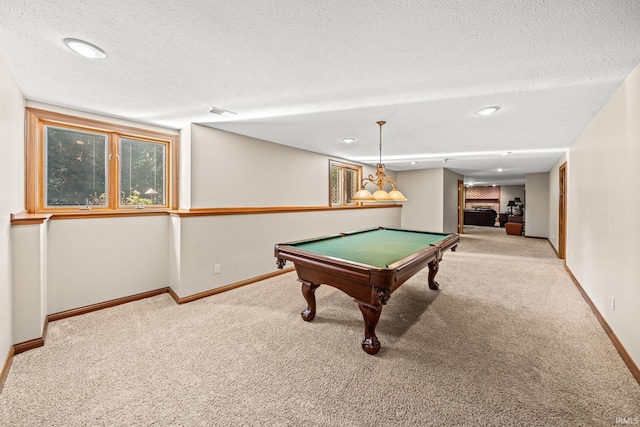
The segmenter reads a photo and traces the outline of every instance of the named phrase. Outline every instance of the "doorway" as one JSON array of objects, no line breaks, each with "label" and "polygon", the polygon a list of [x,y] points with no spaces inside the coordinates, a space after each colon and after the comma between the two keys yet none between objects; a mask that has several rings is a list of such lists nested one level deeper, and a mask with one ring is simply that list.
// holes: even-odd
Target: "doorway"
[{"label": "doorway", "polygon": [[464,188],[464,184],[462,180],[458,180],[458,225],[457,229],[459,235],[464,233],[463,225],[464,219],[464,207],[465,199]]},{"label": "doorway", "polygon": [[561,259],[566,260],[566,215],[567,199],[566,195],[567,187],[567,180],[566,169],[567,163],[565,162],[559,167],[559,205],[558,228],[558,257]]}]

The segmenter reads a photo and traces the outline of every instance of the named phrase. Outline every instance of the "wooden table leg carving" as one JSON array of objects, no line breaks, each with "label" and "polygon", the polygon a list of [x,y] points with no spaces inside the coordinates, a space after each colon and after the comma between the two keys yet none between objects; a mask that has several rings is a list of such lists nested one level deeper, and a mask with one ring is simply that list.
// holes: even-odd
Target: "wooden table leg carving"
[{"label": "wooden table leg carving", "polygon": [[429,272],[428,275],[428,284],[430,289],[435,290],[439,289],[439,284],[434,280],[437,273],[439,269],[439,260],[440,259],[436,258],[434,260],[428,263]]},{"label": "wooden table leg carving", "polygon": [[306,321],[310,321],[314,319],[316,312],[316,307],[315,290],[321,285],[302,281],[302,293],[304,297],[307,302],[308,306],[301,314],[302,318]]},{"label": "wooden table leg carving", "polygon": [[382,309],[382,305],[374,308],[367,305],[359,304],[359,307],[363,315],[365,328],[365,335],[362,342],[362,349],[369,354],[373,355],[377,354],[380,348],[380,343],[375,333],[375,329],[380,317]]}]

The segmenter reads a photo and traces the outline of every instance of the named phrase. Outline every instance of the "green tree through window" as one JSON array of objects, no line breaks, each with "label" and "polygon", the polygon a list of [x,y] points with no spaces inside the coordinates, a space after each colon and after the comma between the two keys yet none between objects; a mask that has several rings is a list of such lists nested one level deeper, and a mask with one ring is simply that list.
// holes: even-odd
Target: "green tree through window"
[{"label": "green tree through window", "polygon": [[165,161],[165,144],[126,138],[120,138],[120,188],[121,194],[120,205],[165,205],[164,167]]},{"label": "green tree through window", "polygon": [[91,204],[98,205],[104,205],[106,192],[107,162],[107,135],[47,126],[46,131],[46,206],[74,206]]}]

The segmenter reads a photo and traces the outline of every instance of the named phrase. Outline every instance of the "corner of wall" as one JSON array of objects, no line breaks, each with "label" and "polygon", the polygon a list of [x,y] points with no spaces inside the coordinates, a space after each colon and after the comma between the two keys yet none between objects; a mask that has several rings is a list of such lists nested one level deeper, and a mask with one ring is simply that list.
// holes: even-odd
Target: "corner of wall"
[{"label": "corner of wall", "polygon": [[[0,132],[3,142],[3,150],[0,159],[0,309],[0,363],[4,363],[0,367],[0,388],[13,351],[13,315],[14,311],[13,298],[10,215],[24,210],[25,202],[24,179],[25,175],[24,164],[24,133],[25,101],[20,88],[2,54],[0,54],[0,109],[2,116],[0,123]],[[7,361],[3,358],[9,354]]]},{"label": "corner of wall", "polygon": [[182,129],[180,131],[179,158],[179,200],[178,205],[179,209],[191,209],[191,167],[192,145],[191,140],[193,124],[190,123]]}]

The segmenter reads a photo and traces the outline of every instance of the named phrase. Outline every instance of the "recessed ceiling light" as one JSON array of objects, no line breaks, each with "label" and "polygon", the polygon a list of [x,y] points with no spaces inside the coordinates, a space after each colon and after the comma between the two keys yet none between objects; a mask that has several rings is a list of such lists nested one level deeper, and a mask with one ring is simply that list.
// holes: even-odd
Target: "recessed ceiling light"
[{"label": "recessed ceiling light", "polygon": [[417,161],[411,161],[411,165],[414,165],[418,163]]},{"label": "recessed ceiling light", "polygon": [[342,139],[343,142],[349,144],[354,142],[355,140],[355,138],[347,137]]},{"label": "recessed ceiling light", "polygon": [[499,168],[498,167],[497,172],[503,172],[503,168]]},{"label": "recessed ceiling light", "polygon": [[498,106],[488,106],[476,111],[475,114],[484,116],[492,114],[498,111],[501,108]]},{"label": "recessed ceiling light", "polygon": [[82,40],[71,38],[67,38],[63,40],[64,44],[68,46],[72,50],[82,56],[91,59],[103,59],[107,57],[107,54],[100,48],[92,44]]}]

